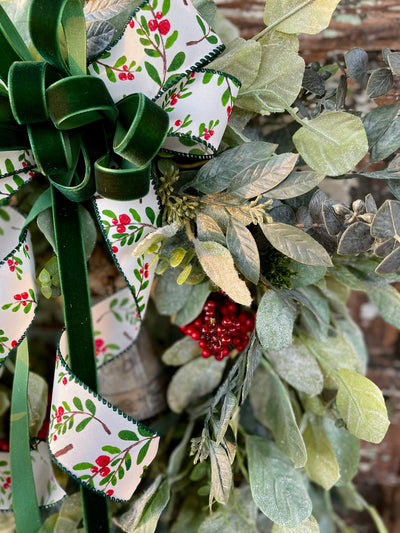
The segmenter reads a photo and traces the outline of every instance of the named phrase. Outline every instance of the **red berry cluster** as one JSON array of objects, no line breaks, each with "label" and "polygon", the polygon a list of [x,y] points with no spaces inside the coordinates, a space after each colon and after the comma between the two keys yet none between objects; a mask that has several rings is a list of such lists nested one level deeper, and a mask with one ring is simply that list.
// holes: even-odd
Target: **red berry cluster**
[{"label": "red berry cluster", "polygon": [[134,78],[135,78],[133,73],[129,71],[128,65],[124,64],[122,68],[124,72],[120,72],[118,76],[120,80],[124,81],[125,80],[134,80]]},{"label": "red berry cluster", "polygon": [[7,478],[6,476],[5,483],[4,482],[3,487],[4,489],[8,489],[11,485],[11,478],[9,475]]},{"label": "red berry cluster", "polygon": [[130,223],[131,222],[131,218],[129,215],[125,214],[121,214],[118,219],[113,217],[112,222],[113,226],[116,226],[116,229],[118,233],[125,233],[126,231],[126,225]]},{"label": "red berry cluster", "polygon": [[181,96],[181,94],[177,93],[173,93],[170,98],[171,98],[170,103],[171,106],[175,106],[177,104],[178,100]]},{"label": "red berry cluster", "polygon": [[229,355],[234,348],[240,352],[244,350],[249,340],[249,334],[253,331],[255,323],[254,318],[254,314],[249,311],[243,310],[227,296],[219,293],[212,295],[204,305],[202,313],[193,321],[187,325],[180,328],[182,332],[198,342],[199,347],[202,348],[202,357],[207,358],[213,355],[218,361]]},{"label": "red berry cluster", "polygon": [[14,295],[14,299],[17,301],[20,301],[22,304],[22,306],[26,306],[27,305],[27,301],[29,297],[29,296],[28,292],[22,292],[22,293]]},{"label": "red berry cluster", "polygon": [[8,259],[7,263],[11,272],[14,272],[15,270],[15,266],[17,266],[19,262],[14,259]]},{"label": "red berry cluster", "polygon": [[155,15],[155,19],[150,20],[148,23],[149,30],[152,32],[156,31],[158,27],[158,30],[161,35],[166,35],[170,31],[171,25],[170,27],[170,22],[166,19],[161,20],[162,18],[162,14],[159,10]]},{"label": "red berry cluster", "polygon": [[[99,466],[94,466],[90,469],[92,473],[96,473],[99,472],[100,476],[104,477],[108,475],[110,472],[110,468],[107,466],[110,462],[110,457],[106,455],[101,455],[96,458],[95,463]],[[98,467],[100,467],[100,471],[99,469]]]},{"label": "red berry cluster", "polygon": [[214,134],[214,130],[209,130],[206,128],[204,128],[204,138],[205,140],[209,140],[211,136],[215,135]]}]

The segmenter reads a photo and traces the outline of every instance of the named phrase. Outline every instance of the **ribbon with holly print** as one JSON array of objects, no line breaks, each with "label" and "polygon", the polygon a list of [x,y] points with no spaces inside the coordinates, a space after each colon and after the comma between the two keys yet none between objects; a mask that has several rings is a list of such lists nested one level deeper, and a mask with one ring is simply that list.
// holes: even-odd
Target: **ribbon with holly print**
[{"label": "ribbon with holly print", "polygon": [[[208,70],[204,66],[223,49],[223,44],[187,0],[147,1],[132,14],[121,37],[91,62],[87,76],[84,52],[84,23],[80,0],[65,0],[55,3],[49,0],[32,0],[30,14],[31,39],[45,61],[35,62],[3,12],[0,25],[0,76],[7,88],[0,91],[0,192],[11,194],[28,180],[35,168],[50,179],[50,189],[44,193],[28,219],[45,208],[52,206],[58,258],[66,319],[66,330],[61,339],[57,357],[50,419],[49,446],[54,459],[61,467],[91,491],[118,500],[128,500],[157,451],[159,436],[113,406],[96,393],[96,368],[124,352],[136,339],[149,295],[153,274],[149,257],[132,257],[131,250],[138,242],[160,225],[157,197],[150,181],[151,160],[160,149],[193,157],[206,158],[215,153],[221,139],[239,87],[238,81],[228,75]],[[106,241],[116,264],[126,281],[128,287],[93,307],[91,323],[80,215],[77,202],[90,198],[95,193],[95,209]],[[64,30],[66,54],[58,39],[60,22]],[[11,332],[18,345],[23,334]]]}]

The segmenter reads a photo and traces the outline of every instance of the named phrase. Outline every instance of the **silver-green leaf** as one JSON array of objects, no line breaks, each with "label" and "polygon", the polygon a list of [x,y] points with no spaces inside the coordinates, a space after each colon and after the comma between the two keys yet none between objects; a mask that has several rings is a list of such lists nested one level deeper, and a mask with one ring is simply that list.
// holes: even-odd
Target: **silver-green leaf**
[{"label": "silver-green leaf", "polygon": [[260,260],[257,245],[252,234],[241,221],[231,216],[227,230],[226,241],[228,248],[231,253],[240,272],[248,279],[255,284],[257,284],[259,280],[260,270]]}]

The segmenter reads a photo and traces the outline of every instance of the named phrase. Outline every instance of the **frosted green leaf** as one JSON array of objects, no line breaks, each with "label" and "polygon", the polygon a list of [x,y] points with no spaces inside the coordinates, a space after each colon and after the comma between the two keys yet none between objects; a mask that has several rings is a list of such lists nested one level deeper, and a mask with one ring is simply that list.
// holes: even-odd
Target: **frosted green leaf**
[{"label": "frosted green leaf", "polygon": [[360,458],[360,440],[354,436],[344,427],[337,427],[333,419],[324,418],[322,422],[324,430],[333,448],[339,466],[340,474],[340,478],[336,485],[342,486],[348,484],[356,474],[358,470]]},{"label": "frosted green leaf", "polygon": [[272,528],[271,533],[319,533],[320,529],[318,523],[315,518],[312,514],[307,520],[296,526],[292,528],[278,525],[279,524],[274,524]]},{"label": "frosted green leaf", "polygon": [[164,242],[168,238],[174,236],[180,228],[179,224],[174,223],[159,228],[145,236],[132,250],[132,255],[137,257],[142,255],[148,252],[154,245],[158,245],[160,242]]},{"label": "frosted green leaf", "polygon": [[248,435],[246,439],[246,450],[248,455],[249,475],[252,494],[255,502],[261,511],[274,522],[280,525],[292,527],[299,525],[311,515],[312,505],[300,472],[296,470],[285,455],[277,449],[274,443],[259,437]]},{"label": "frosted green leaf", "polygon": [[232,485],[232,472],[229,457],[226,450],[221,443],[218,447],[215,442],[211,440],[210,445],[211,480],[211,484],[209,498],[210,509],[214,499],[219,503],[225,505],[228,501]]},{"label": "frosted green leaf", "polygon": [[155,533],[160,516],[167,504],[170,498],[170,485],[168,480],[163,480],[157,489],[147,501],[136,527],[134,528],[135,533]]},{"label": "frosted green leaf", "polygon": [[266,237],[272,245],[275,248],[287,256],[301,263],[314,266],[333,266],[330,257],[324,248],[314,239],[302,230],[287,224],[274,222],[269,224],[261,224],[259,225]]},{"label": "frosted green leaf", "polygon": [[287,178],[268,192],[268,198],[279,199],[286,199],[300,196],[311,190],[319,184],[324,179],[325,175],[320,173],[309,171],[300,171],[296,172],[291,172]]},{"label": "frosted green leaf", "polygon": [[226,358],[222,361],[218,361],[214,358],[206,359],[200,357],[193,360],[178,369],[171,380],[167,392],[167,401],[170,408],[173,412],[178,413],[182,412],[191,402],[211,392],[220,382],[226,363]]},{"label": "frosted green leaf", "polygon": [[377,278],[372,281],[364,281],[363,283],[369,298],[375,303],[382,318],[387,322],[397,328],[400,328],[400,295],[398,291],[384,280]]},{"label": "frosted green leaf", "polygon": [[182,365],[199,356],[201,352],[197,342],[192,339],[191,337],[187,335],[180,339],[173,344],[163,353],[162,357],[162,361],[167,365],[174,366],[178,366]]},{"label": "frosted green leaf", "polygon": [[276,370],[281,377],[291,385],[298,390],[306,393],[312,396],[318,395],[322,391],[323,385],[323,375],[319,366],[315,358],[301,341],[295,339],[292,345],[278,351],[269,351],[268,356],[271,360]]},{"label": "frosted green leaf", "polygon": [[319,341],[312,338],[307,338],[307,345],[311,347],[311,353],[317,353],[322,363],[322,369],[324,376],[324,386],[328,389],[337,389],[339,384],[334,371],[340,368],[346,368],[354,371],[359,370],[359,361],[354,347],[347,339],[344,335],[338,335],[327,340]]},{"label": "frosted green leaf", "polygon": [[309,422],[303,434],[304,441],[307,449],[307,461],[305,465],[305,470],[309,478],[314,482],[321,486],[326,490],[330,490],[334,484],[338,481],[340,476],[339,467],[333,449],[329,440],[322,428],[318,424]]},{"label": "frosted green leaf", "polygon": [[222,230],[216,221],[210,216],[202,212],[198,212],[196,219],[197,234],[199,241],[213,241],[217,242],[222,245],[226,244],[225,236]]},{"label": "frosted green leaf", "polygon": [[261,45],[258,41],[250,40],[246,40],[242,38],[237,38],[227,44],[224,53],[217,57],[213,62],[209,64],[209,68],[219,71],[228,72],[242,82],[241,90],[245,90],[255,81],[260,66],[261,58]]},{"label": "frosted green leaf", "polygon": [[365,377],[349,369],[342,368],[338,371],[339,377],[339,386],[336,401],[337,408],[349,431],[355,436],[360,439],[375,443],[381,442],[385,435],[389,425],[386,407],[382,393],[375,384]]},{"label": "frosted green leaf", "polygon": [[294,35],[288,35],[278,32],[272,32],[263,39],[261,62],[257,77],[249,88],[241,90],[235,104],[240,108],[266,115],[275,112],[282,112],[285,108],[281,100],[288,106],[294,102],[301,89],[305,65],[303,60],[298,54],[298,38]]},{"label": "frosted green leaf", "polygon": [[306,122],[293,136],[293,141],[298,151],[305,161],[313,170],[332,176],[344,174],[349,171],[364,157],[368,150],[367,136],[360,118],[345,112],[334,111],[326,113]]},{"label": "frosted green leaf", "polygon": [[194,243],[198,258],[203,269],[210,279],[227,294],[230,298],[236,302],[246,306],[250,306],[252,300],[250,292],[245,283],[239,276],[234,264],[233,258],[230,252],[223,246],[217,242],[209,241],[201,242],[195,238]]},{"label": "frosted green leaf", "polygon": [[274,0],[267,0],[265,5],[264,20],[265,24],[269,27],[285,33],[293,34],[300,33],[316,34],[328,27],[331,17],[340,0],[281,0],[277,2]]},{"label": "frosted green leaf", "polygon": [[264,367],[260,367],[255,374],[250,392],[250,402],[257,420],[271,430],[274,437],[276,446],[291,460],[296,468],[300,468],[304,466],[307,458],[307,454],[303,438],[298,427],[288,391],[274,371],[268,372]]},{"label": "frosted green leaf", "polygon": [[279,350],[291,345],[294,324],[297,314],[296,309],[286,304],[279,294],[273,290],[268,290],[264,295],[259,305],[256,318],[256,331],[260,342],[264,350]]},{"label": "frosted green leaf", "polygon": [[231,216],[228,226],[226,238],[227,246],[233,257],[238,268],[246,278],[255,284],[257,284],[259,280],[260,270],[260,260],[257,245],[252,234],[243,223]]},{"label": "frosted green leaf", "polygon": [[241,173],[235,176],[232,181],[227,190],[228,193],[239,197],[249,199],[265,193],[283,181],[290,173],[293,169],[298,159],[298,155],[290,153],[278,154],[274,154],[266,161],[259,164],[246,172]]},{"label": "frosted green leaf", "polygon": [[210,285],[208,281],[203,282],[192,286],[192,290],[188,299],[186,303],[177,313],[175,317],[174,323],[179,326],[187,324],[199,316],[202,310],[203,306],[207,299],[210,292]]}]

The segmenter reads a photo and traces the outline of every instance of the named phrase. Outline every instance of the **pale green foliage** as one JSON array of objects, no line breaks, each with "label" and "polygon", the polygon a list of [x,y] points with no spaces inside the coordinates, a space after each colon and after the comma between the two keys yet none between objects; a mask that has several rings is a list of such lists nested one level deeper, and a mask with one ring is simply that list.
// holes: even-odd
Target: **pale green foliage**
[{"label": "pale green foliage", "polygon": [[264,295],[259,305],[256,320],[256,330],[260,343],[264,350],[280,350],[290,345],[292,341],[292,336],[295,319],[297,314],[295,309],[287,304],[281,297],[278,292],[269,289]]},{"label": "pale green foliage", "polygon": [[236,269],[234,263],[231,253],[223,246],[216,242],[209,241],[203,242],[198,240],[194,240],[195,249],[201,265],[205,272],[211,280],[235,301],[248,307],[251,303],[251,295],[244,281],[240,279]]},{"label": "pale green foliage", "polygon": [[329,440],[322,427],[316,422],[310,420],[307,425],[303,433],[303,436],[307,451],[307,461],[305,465],[305,470],[309,478],[314,482],[322,486],[325,490],[329,490],[340,478],[339,467],[333,449]]},{"label": "pale green foliage", "polygon": [[311,501],[309,497],[300,472],[296,470],[284,454],[280,452],[273,442],[254,436],[249,435],[246,439],[246,447],[249,465],[250,484],[254,500],[260,510],[274,522],[286,526],[293,527],[298,525],[310,516],[312,508]]},{"label": "pale green foliage", "polygon": [[291,528],[274,524],[271,533],[319,533],[320,529],[315,517],[311,515],[308,519],[297,526]]},{"label": "pale green foliage", "polygon": [[326,28],[337,5],[340,0],[283,0],[276,2],[273,0],[267,0],[265,6],[264,21],[267,26],[272,26],[279,31],[292,34],[303,33],[315,34]]},{"label": "pale green foliage", "polygon": [[382,393],[378,387],[367,378],[351,370],[342,367],[338,372],[339,387],[336,399],[336,404],[339,412],[346,424],[349,431],[354,435],[360,439],[375,443],[380,443],[386,433],[389,423],[385,404]]},{"label": "pale green foliage", "polygon": [[344,112],[335,111],[321,115],[307,122],[293,135],[293,141],[297,149],[305,161],[314,170],[332,176],[337,176],[345,173],[352,169],[366,154],[368,150],[368,143],[365,131],[361,121],[358,117]]}]

